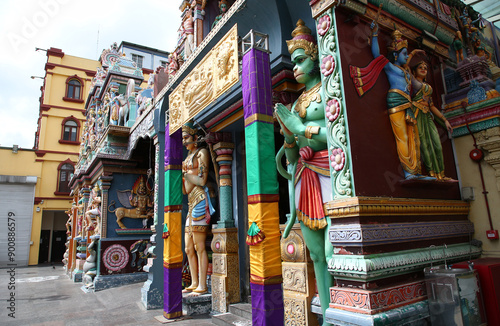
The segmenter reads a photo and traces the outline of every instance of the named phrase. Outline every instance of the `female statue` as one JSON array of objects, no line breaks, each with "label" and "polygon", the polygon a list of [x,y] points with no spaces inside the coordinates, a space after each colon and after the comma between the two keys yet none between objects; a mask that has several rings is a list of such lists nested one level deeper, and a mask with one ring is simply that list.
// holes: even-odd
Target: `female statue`
[{"label": "female statue", "polygon": [[428,70],[427,64],[422,61],[412,67],[413,80],[412,78],[413,101],[419,134],[421,157],[425,167],[430,175],[438,180],[450,180],[444,176],[444,164],[441,141],[434,120],[434,116],[442,120],[450,133],[452,132],[452,128],[450,124],[444,116],[434,105],[432,99],[432,94],[433,90],[431,86],[425,82]]},{"label": "female statue", "polygon": [[182,128],[182,142],[188,151],[188,155],[182,165],[182,190],[184,195],[188,195],[188,213],[186,218],[185,235],[185,249],[189,264],[192,282],[191,285],[184,289],[182,293],[187,293],[192,292],[192,295],[199,295],[207,293],[207,281],[208,257],[205,246],[205,242],[210,225],[210,217],[215,211],[212,205],[213,191],[207,187],[208,170],[210,159],[209,151],[205,148],[201,146],[200,136],[192,123],[186,123]]},{"label": "female statue", "polygon": [[387,59],[380,54],[378,39],[378,25],[375,20],[371,25],[372,32],[371,41],[371,50],[375,59],[365,68],[350,66],[350,73],[356,87],[359,96],[363,96],[375,83],[381,71],[384,70],[387,76],[390,86],[387,96],[387,104],[389,117],[396,142],[397,151],[404,173],[405,179],[433,179],[421,175],[420,147],[415,115],[410,95],[411,81],[411,74],[407,64],[416,53],[426,53],[422,50],[415,50],[408,54],[408,42],[402,38],[402,33],[396,29],[392,34],[392,41],[389,47],[389,54]]},{"label": "female statue", "polygon": [[297,82],[305,84],[305,90],[293,105],[291,112],[282,104],[278,103],[275,108],[277,117],[285,138],[284,148],[287,159],[294,168],[294,176],[295,190],[290,193],[291,201],[296,203],[294,212],[283,234],[284,239],[288,236],[296,216],[300,222],[300,226],[313,263],[323,316],[330,303],[329,289],[333,284],[333,278],[327,268],[327,261],[333,254],[333,248],[328,239],[328,231],[330,224],[330,219],[326,217],[323,203],[332,199],[326,135],[325,112],[325,102],[322,96],[321,81],[318,56],[318,48],[310,29],[306,27],[303,21],[299,20],[296,28],[292,33],[293,39],[287,42],[288,47],[294,67],[293,72]]}]

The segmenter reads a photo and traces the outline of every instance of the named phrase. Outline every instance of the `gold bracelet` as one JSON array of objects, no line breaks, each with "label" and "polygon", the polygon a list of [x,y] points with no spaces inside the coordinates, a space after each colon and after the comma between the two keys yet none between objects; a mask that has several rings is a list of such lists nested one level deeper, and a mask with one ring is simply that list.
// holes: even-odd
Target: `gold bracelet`
[{"label": "gold bracelet", "polygon": [[292,148],[296,146],[296,141],[294,141],[291,143],[286,142],[286,139],[284,142],[284,148]]},{"label": "gold bracelet", "polygon": [[309,139],[311,139],[313,134],[319,134],[320,126],[307,126],[305,130],[305,132],[304,136]]}]

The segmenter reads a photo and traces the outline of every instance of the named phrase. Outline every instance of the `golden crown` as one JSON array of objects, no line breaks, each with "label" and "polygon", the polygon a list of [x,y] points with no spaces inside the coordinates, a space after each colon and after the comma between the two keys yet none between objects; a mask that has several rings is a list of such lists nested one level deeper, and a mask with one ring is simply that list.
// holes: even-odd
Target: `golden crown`
[{"label": "golden crown", "polygon": [[192,136],[196,134],[197,131],[196,130],[192,122],[188,122],[182,126],[182,132],[187,133]]},{"label": "golden crown", "polygon": [[310,56],[313,61],[316,61],[318,56],[318,48],[313,36],[311,34],[311,30],[307,27],[302,19],[299,19],[296,24],[296,28],[293,30],[291,34],[293,38],[292,40],[288,40],[286,41],[288,48],[289,53],[292,54],[295,50],[299,48],[304,49],[305,53]]},{"label": "golden crown", "polygon": [[404,48],[408,48],[408,41],[402,38],[403,35],[402,34],[399,30],[394,30],[394,32],[392,34],[392,39],[393,39],[390,46],[388,46],[388,48],[390,51],[394,51],[396,52]]}]

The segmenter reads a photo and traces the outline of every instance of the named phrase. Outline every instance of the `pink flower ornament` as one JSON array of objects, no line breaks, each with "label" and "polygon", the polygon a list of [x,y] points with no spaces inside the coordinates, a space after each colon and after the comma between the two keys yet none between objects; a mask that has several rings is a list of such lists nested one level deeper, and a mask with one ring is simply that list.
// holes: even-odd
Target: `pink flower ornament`
[{"label": "pink flower ornament", "polygon": [[333,99],[329,101],[328,102],[326,108],[326,116],[330,122],[332,122],[336,120],[340,113],[340,104],[337,99]]},{"label": "pink flower ornament", "polygon": [[327,15],[325,15],[319,19],[317,26],[317,30],[319,35],[324,36],[327,32],[329,29],[331,25],[331,21],[329,16]]},{"label": "pink flower ornament", "polygon": [[321,73],[325,76],[328,76],[333,73],[335,66],[335,61],[332,55],[328,55],[322,59],[321,69]]},{"label": "pink flower ornament", "polygon": [[337,148],[332,151],[330,158],[331,164],[335,171],[339,171],[344,167],[345,163],[345,154],[342,150],[341,148]]}]

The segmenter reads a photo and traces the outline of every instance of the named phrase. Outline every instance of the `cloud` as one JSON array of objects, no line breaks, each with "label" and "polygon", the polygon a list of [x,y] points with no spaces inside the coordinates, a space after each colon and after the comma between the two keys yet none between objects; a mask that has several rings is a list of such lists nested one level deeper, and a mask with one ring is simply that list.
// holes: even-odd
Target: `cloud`
[{"label": "cloud", "polygon": [[0,85],[0,144],[5,147],[15,143],[26,149],[33,146],[39,110],[40,87],[44,83],[39,79],[30,79],[31,75],[44,77],[44,66],[47,58],[44,51],[35,52],[35,47],[46,49],[53,47],[59,48],[69,55],[97,60],[102,50],[109,47],[113,42],[127,41],[166,51],[173,51],[177,41],[177,30],[180,24],[180,15],[179,6],[182,1],[167,1],[155,0],[140,2],[129,0],[114,0],[105,2],[96,0],[79,1],[59,0],[27,0],[23,1],[4,1],[0,3],[0,24],[2,51],[0,51],[0,71],[10,78],[2,78]]}]

